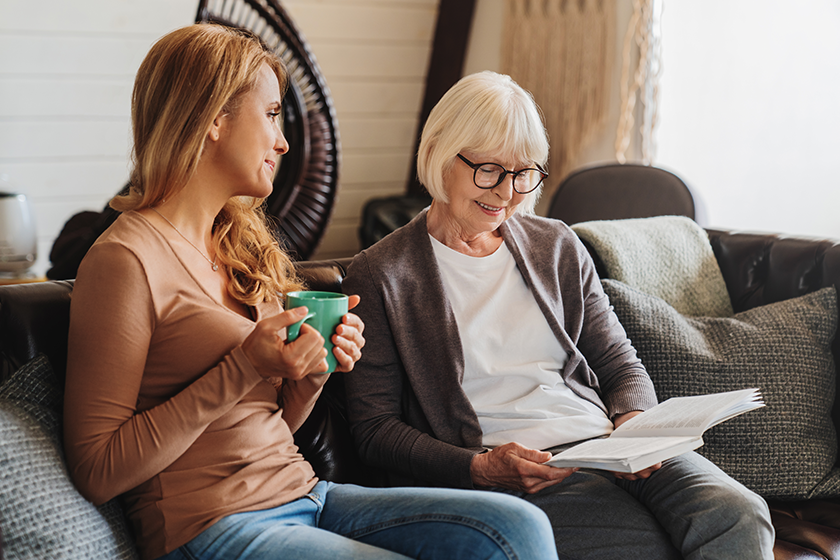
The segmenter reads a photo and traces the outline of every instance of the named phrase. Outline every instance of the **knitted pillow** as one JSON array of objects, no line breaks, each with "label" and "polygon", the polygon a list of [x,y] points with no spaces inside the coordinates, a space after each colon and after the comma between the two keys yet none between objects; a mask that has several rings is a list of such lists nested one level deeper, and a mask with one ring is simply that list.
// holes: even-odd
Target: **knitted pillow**
[{"label": "knitted pillow", "polygon": [[41,354],[15,373],[0,386],[0,525],[3,533],[4,551],[8,558],[40,560],[47,558],[90,560],[134,559],[138,557],[122,511],[117,501],[113,500],[97,508],[80,495],[69,478],[61,445],[61,421],[62,395],[59,384],[47,359]]},{"label": "knitted pillow", "polygon": [[729,318],[685,317],[659,298],[644,293],[614,280],[603,280],[603,286],[640,358],[650,375],[660,401],[677,396],[712,393],[751,387],[759,387],[767,406],[722,423],[704,434],[705,445],[697,450],[734,478],[766,498],[799,499],[840,495],[840,469],[834,467],[837,451],[837,439],[831,413],[835,392],[835,367],[831,347],[838,319],[835,288],[828,288],[800,297],[745,311]]},{"label": "knitted pillow", "polygon": [[573,225],[572,229],[597,255],[604,267],[606,276],[663,299],[684,315],[695,316],[729,317],[734,314],[725,283],[706,231],[691,219],[684,216],[654,216],[656,217],[583,222]]}]

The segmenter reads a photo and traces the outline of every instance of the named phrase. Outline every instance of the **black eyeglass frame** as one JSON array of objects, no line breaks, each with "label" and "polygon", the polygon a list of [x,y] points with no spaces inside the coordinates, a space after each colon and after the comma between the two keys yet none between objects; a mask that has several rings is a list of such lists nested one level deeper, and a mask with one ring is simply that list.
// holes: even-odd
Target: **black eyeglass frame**
[{"label": "black eyeglass frame", "polygon": [[[458,152],[457,157],[459,158],[474,171],[473,180],[475,186],[481,189],[488,190],[493,189],[503,182],[508,174],[513,175],[512,184],[514,191],[520,194],[529,194],[538,188],[548,176],[547,172],[540,168],[538,163],[536,168],[528,168],[517,171],[509,171],[499,164],[492,162],[479,163],[477,164],[472,162]],[[477,184],[476,177],[479,168],[485,165],[494,165],[502,169],[499,174],[497,182],[491,186],[482,186]],[[516,180],[517,176],[527,171],[536,171],[541,174],[541,179],[536,183],[534,187],[527,191],[523,192],[516,188]]]}]

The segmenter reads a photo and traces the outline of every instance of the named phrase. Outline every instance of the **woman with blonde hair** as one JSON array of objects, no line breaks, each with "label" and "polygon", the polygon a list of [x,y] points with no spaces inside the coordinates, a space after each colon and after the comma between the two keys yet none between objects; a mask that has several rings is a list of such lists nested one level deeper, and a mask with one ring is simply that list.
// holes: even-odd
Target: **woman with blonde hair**
[{"label": "woman with blonde hair", "polygon": [[[72,297],[65,403],[65,444],[69,470],[81,493],[97,505],[121,495],[143,559],[385,558],[557,558],[548,523],[542,512],[522,500],[448,490],[406,489],[371,489],[319,481],[292,441],[293,435],[307,417],[328,377],[323,337],[305,324],[295,342],[285,343],[285,328],[305,316],[306,309],[282,310],[282,293],[301,288],[290,261],[269,233],[259,207],[270,191],[277,157],[289,149],[278,122],[287,74],[279,60],[249,33],[213,25],[194,25],[167,34],[154,45],[138,71],[133,96],[134,165],[130,193],[111,202],[123,214],[95,243],[80,266]],[[351,372],[364,344],[362,320],[348,312],[332,337],[339,372]]]}]

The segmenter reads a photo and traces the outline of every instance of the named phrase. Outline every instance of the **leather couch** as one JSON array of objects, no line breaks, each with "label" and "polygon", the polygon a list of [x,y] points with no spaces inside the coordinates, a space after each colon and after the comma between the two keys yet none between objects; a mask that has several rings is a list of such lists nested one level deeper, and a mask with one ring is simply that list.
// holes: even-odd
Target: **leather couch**
[{"label": "leather couch", "polygon": [[[805,294],[827,286],[840,284],[840,244],[832,241],[789,238],[772,235],[709,230],[710,239],[729,291],[735,312]],[[66,341],[72,280],[0,287],[0,382],[40,352],[47,355],[56,373],[63,377],[66,361]],[[339,482],[352,482],[372,486],[384,485],[385,478],[382,472],[362,464],[355,451],[345,416],[343,378],[333,374],[309,419],[294,435],[297,443],[320,477]],[[799,502],[775,502],[770,504],[777,536],[774,552],[777,560],[840,559],[840,500],[812,500]],[[311,289],[339,291],[349,259],[334,261],[306,262],[298,264]],[[840,406],[835,398],[834,421],[840,426]],[[834,349],[835,363],[840,357],[840,345],[835,339]]]}]

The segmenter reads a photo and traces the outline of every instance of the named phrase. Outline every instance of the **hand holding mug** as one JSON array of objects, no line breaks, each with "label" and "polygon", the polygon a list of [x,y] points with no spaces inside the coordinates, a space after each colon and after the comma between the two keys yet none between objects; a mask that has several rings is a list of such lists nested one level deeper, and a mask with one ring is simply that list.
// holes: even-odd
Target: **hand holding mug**
[{"label": "hand holding mug", "polygon": [[260,321],[249,336],[243,342],[241,348],[252,365],[265,378],[301,379],[311,373],[325,373],[327,368],[324,338],[313,328],[305,326],[294,343],[287,343],[283,336],[287,327],[302,320],[307,312],[306,308],[298,308],[286,311]]},{"label": "hand holding mug", "polygon": [[[341,324],[337,327],[331,339],[334,345],[332,353],[336,357],[338,365],[335,371],[346,372],[352,371],[356,362],[361,358],[361,350],[364,346],[365,340],[363,336],[364,324],[360,318],[354,313],[347,313],[342,318]],[[350,295],[347,308],[352,309],[360,302],[360,297],[356,295]]]},{"label": "hand holding mug", "polygon": [[336,371],[348,372],[353,369],[355,362],[360,358],[364,340],[362,333],[364,326],[361,320],[354,314],[349,314],[348,310],[356,305],[359,300],[358,296],[347,296],[340,293],[312,291],[299,291],[286,294],[286,310],[304,307],[308,310],[301,320],[287,328],[287,342],[296,341],[303,323],[309,325],[319,332],[325,342],[327,369],[324,373]]}]

